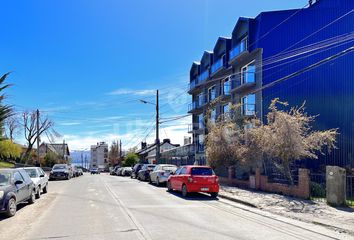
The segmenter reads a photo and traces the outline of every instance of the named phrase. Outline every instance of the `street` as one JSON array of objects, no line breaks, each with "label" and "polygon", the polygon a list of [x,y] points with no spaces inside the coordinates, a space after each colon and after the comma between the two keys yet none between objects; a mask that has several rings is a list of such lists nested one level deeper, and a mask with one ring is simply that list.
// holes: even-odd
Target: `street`
[{"label": "street", "polygon": [[44,195],[33,205],[20,205],[16,216],[8,219],[0,218],[0,239],[32,240],[47,239],[184,239],[336,239],[345,237],[322,227],[290,220],[285,221],[272,215],[266,215],[259,211],[221,199],[213,200],[208,196],[200,194],[193,195],[187,199],[182,198],[179,193],[168,193],[164,187],[156,187],[145,182],[140,182],[134,179],[112,176],[106,174],[94,175],[86,174],[82,177],[73,179],[69,181],[58,181],[50,182],[49,193]]}]

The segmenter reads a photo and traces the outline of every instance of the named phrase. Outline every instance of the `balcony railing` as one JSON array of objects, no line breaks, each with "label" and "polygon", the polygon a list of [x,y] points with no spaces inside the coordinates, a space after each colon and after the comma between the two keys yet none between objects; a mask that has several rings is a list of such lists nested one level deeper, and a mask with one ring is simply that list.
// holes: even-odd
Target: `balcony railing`
[{"label": "balcony railing", "polygon": [[201,153],[205,151],[205,147],[204,143],[196,143],[196,152],[197,152]]},{"label": "balcony railing", "polygon": [[208,100],[209,102],[214,100],[215,98],[216,100],[217,94],[216,89],[213,90],[208,92]]},{"label": "balcony railing", "polygon": [[221,58],[214,63],[211,68],[211,74],[214,74],[220,69],[224,66],[224,60],[222,56]]},{"label": "balcony railing", "polygon": [[231,86],[232,88],[230,81],[227,81],[229,82],[223,84],[222,87],[222,91],[223,95],[227,96],[231,94]]},{"label": "balcony railing", "polygon": [[255,72],[243,72],[240,78],[237,78],[235,77],[231,79],[231,83],[232,91],[236,92],[240,92],[250,88],[256,85],[255,76]]},{"label": "balcony railing", "polygon": [[247,49],[247,39],[245,39],[243,40],[233,48],[230,52],[230,60],[233,60],[234,59],[242,53],[246,51]]},{"label": "balcony railing", "polygon": [[198,79],[198,83],[200,83],[204,81],[209,78],[209,72],[210,71],[206,70],[204,72],[199,75]]},{"label": "balcony railing", "polygon": [[255,115],[256,111],[255,104],[243,104],[242,107],[242,115],[247,116],[251,116]]},{"label": "balcony railing", "polygon": [[189,85],[190,85],[190,90],[194,89],[198,84],[198,79],[195,79],[191,81]]},{"label": "balcony railing", "polygon": [[193,103],[189,104],[188,109],[188,111],[192,111],[197,109],[205,105],[205,103],[206,103],[204,99],[201,100],[192,102]]}]

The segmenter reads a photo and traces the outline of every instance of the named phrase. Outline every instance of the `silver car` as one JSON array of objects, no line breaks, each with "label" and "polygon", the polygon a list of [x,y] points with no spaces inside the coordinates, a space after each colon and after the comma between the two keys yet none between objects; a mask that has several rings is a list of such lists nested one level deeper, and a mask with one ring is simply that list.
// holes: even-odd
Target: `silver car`
[{"label": "silver car", "polygon": [[36,192],[36,198],[40,198],[42,192],[45,193],[49,192],[48,191],[48,184],[49,178],[45,172],[39,167],[27,167],[23,168],[28,174],[33,182],[35,186]]},{"label": "silver car", "polygon": [[156,166],[152,172],[150,172],[150,181],[151,183],[155,183],[158,186],[162,184],[162,183],[166,183],[169,176],[170,176],[171,172],[175,172],[177,168],[177,166],[168,164],[160,164]]}]

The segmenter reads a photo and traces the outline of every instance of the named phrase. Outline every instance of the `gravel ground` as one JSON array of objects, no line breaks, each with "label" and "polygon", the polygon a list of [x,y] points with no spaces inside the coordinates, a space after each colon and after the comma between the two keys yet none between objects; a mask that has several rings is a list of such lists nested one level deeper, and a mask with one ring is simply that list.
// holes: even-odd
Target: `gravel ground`
[{"label": "gravel ground", "polygon": [[239,202],[243,202],[263,210],[290,218],[325,226],[326,227],[341,232],[347,233],[354,236],[354,209],[348,208],[336,208],[329,206],[324,202],[317,202],[284,196],[283,195],[245,190],[234,187],[222,186],[220,192],[220,197],[225,196],[229,198],[232,198]]}]

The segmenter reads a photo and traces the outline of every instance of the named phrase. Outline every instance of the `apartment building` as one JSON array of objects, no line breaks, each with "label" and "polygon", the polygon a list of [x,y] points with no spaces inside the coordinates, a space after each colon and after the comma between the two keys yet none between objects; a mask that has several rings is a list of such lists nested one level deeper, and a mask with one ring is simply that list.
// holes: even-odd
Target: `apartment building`
[{"label": "apartment building", "polygon": [[96,144],[98,145],[92,145],[91,148],[91,159],[90,168],[98,168],[103,170],[108,168],[110,165],[108,157],[108,144],[104,142],[100,142]]},{"label": "apartment building", "polygon": [[[229,103],[241,104],[241,112],[244,117],[255,116],[264,121],[268,111],[268,107],[272,99],[279,98],[293,106],[300,105],[306,100],[307,112],[312,115],[319,115],[316,120],[316,128],[320,129],[339,128],[339,134],[337,144],[338,148],[330,154],[321,156],[317,161],[304,161],[305,164],[315,167],[326,164],[354,167],[354,54],[350,53],[330,62],[304,72],[301,71],[309,66],[334,55],[352,46],[354,26],[354,0],[318,0],[309,2],[309,6],[299,9],[265,12],[260,13],[256,18],[239,17],[230,37],[219,37],[212,51],[205,51],[199,62],[193,62],[190,71],[190,86],[189,93],[192,97],[192,102],[189,106],[189,112],[193,117],[193,121],[189,128],[189,132],[193,134],[193,141],[196,149],[195,158],[203,161],[205,157],[204,138],[207,133],[205,121],[215,121],[221,114],[229,112]],[[216,104],[211,104],[217,98],[222,100]]]}]

